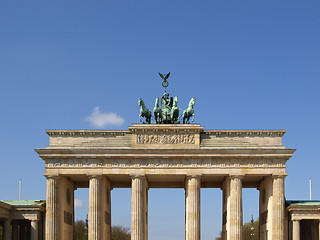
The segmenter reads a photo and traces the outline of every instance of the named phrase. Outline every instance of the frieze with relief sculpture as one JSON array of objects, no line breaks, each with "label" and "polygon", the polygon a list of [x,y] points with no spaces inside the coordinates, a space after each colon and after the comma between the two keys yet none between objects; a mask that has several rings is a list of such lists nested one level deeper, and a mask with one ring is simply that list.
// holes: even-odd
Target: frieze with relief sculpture
[{"label": "frieze with relief sculpture", "polygon": [[254,169],[270,167],[275,169],[277,168],[282,170],[285,166],[285,160],[280,159],[271,161],[267,164],[266,164],[264,159],[253,159],[249,160],[229,159],[227,162],[223,159],[178,159],[171,160],[165,159],[157,159],[156,161],[153,159],[144,159],[138,162],[134,160],[130,161],[120,160],[119,159],[94,161],[78,160],[79,164],[75,165],[69,160],[61,160],[59,165],[54,164],[54,160],[48,160],[46,168],[80,169],[83,167],[90,168],[94,168],[101,167],[111,169],[117,168],[121,169],[146,167],[147,168],[153,168],[155,165],[159,168],[177,167],[182,168],[192,168],[196,164],[198,168],[236,168],[240,169],[244,167],[249,168],[256,168]]},{"label": "frieze with relief sculpture", "polygon": [[137,137],[136,142],[137,140],[137,144],[195,144],[195,139],[194,135],[186,134],[181,134],[177,135],[173,134],[156,134],[158,135],[150,134],[138,134]]}]

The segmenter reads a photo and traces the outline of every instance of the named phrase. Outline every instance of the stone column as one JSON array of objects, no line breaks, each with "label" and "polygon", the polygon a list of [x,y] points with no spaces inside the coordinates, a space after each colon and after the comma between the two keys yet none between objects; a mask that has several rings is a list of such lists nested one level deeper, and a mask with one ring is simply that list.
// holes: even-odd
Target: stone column
[{"label": "stone column", "polygon": [[292,236],[293,236],[292,240],[300,240],[300,221],[298,220],[293,220],[293,226],[292,230],[293,232]]},{"label": "stone column", "polygon": [[106,195],[106,199],[104,200],[106,205],[106,217],[105,215],[106,225],[105,229],[106,233],[105,240],[111,240],[111,189],[112,191],[111,183],[108,178],[107,180],[106,178]]},{"label": "stone column", "polygon": [[227,240],[227,228],[228,220],[227,222],[228,212],[227,214],[228,206],[228,200],[230,193],[230,188],[229,190],[230,185],[229,182],[229,178],[226,178],[223,182],[222,187],[221,185],[222,195],[222,229],[221,236],[222,240]]},{"label": "stone column", "polygon": [[26,240],[26,226],[25,221],[22,222],[18,225],[20,226],[19,229],[19,240]]},{"label": "stone column", "polygon": [[146,208],[147,210],[146,201],[147,181],[145,176],[138,175],[136,176],[131,176],[132,178],[132,185],[131,212],[131,240],[146,240],[147,238],[146,233],[147,233],[146,229],[147,213]]},{"label": "stone column", "polygon": [[18,222],[14,222],[12,225],[12,240],[18,240],[18,225],[19,227]]},{"label": "stone column", "polygon": [[11,240],[11,223],[10,219],[6,219],[4,223],[4,230],[3,228],[4,238],[2,239],[7,240]]},{"label": "stone column", "polygon": [[102,177],[100,176],[89,176],[89,204],[88,225],[88,240],[101,240],[102,236],[101,215],[100,216],[101,212],[100,210],[101,206],[101,183]]},{"label": "stone column", "polygon": [[38,221],[36,220],[32,220],[31,223],[31,240],[38,240]]},{"label": "stone column", "polygon": [[273,209],[272,234],[272,240],[284,240],[285,238],[285,207],[284,186],[284,180],[286,176],[287,175],[273,175]]},{"label": "stone column", "polygon": [[320,240],[320,219],[319,221],[318,225],[319,223],[318,230],[318,235],[319,233],[318,239]]},{"label": "stone column", "polygon": [[59,182],[58,176],[46,176],[47,178],[47,187],[46,208],[46,213],[45,240],[59,240],[60,236],[59,235],[59,228],[58,207],[58,180]]},{"label": "stone column", "polygon": [[228,212],[228,240],[242,240],[242,217],[243,219],[242,212],[242,180],[243,176],[241,175],[234,175],[230,176],[229,175],[230,181],[230,201],[229,199],[227,214]]},{"label": "stone column", "polygon": [[186,208],[186,240],[200,240],[200,196],[201,180],[200,176],[187,176],[186,181],[186,202],[185,200]]}]

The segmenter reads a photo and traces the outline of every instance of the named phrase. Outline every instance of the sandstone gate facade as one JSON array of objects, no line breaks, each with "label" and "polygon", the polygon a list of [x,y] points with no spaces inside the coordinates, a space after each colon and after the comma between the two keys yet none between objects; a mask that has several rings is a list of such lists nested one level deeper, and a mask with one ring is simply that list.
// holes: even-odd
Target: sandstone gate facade
[{"label": "sandstone gate facade", "polygon": [[222,215],[223,229],[223,239],[232,240],[242,240],[242,188],[257,188],[260,192],[259,208],[260,216],[260,239],[282,240],[287,239],[285,213],[284,180],[286,176],[286,161],[291,157],[295,150],[282,146],[282,138],[285,130],[204,130],[199,124],[133,124],[128,130],[122,131],[92,130],[48,130],[47,133],[50,137],[50,145],[43,149],[36,150],[39,155],[46,163],[47,193],[46,227],[45,240],[52,240],[72,239],[73,229],[74,197],[74,190],[78,188],[89,188],[89,223],[88,230],[89,240],[105,239],[110,240],[111,220],[111,200],[110,193],[112,188],[131,187],[132,191],[131,203],[131,240],[148,240],[148,188],[184,188],[186,193],[185,209],[186,219],[185,228],[186,240],[200,240],[200,188],[220,188],[223,192],[223,211]]}]

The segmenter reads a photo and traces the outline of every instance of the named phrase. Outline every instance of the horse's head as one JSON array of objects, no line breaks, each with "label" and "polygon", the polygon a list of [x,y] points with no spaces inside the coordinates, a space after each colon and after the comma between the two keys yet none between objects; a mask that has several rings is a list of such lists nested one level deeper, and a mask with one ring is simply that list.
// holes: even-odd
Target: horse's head
[{"label": "horse's head", "polygon": [[189,103],[192,107],[193,106],[195,105],[195,100],[197,99],[193,98],[192,98]]},{"label": "horse's head", "polygon": [[175,96],[173,102],[173,106],[177,107],[178,101],[178,96]]},{"label": "horse's head", "polygon": [[143,103],[143,101],[140,97],[138,100],[138,104],[140,107]]},{"label": "horse's head", "polygon": [[155,107],[159,107],[159,97],[156,97],[155,102]]}]

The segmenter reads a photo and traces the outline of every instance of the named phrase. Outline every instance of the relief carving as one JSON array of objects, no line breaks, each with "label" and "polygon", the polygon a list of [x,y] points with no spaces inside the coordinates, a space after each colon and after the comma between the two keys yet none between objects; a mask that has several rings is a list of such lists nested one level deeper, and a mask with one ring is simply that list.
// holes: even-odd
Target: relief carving
[{"label": "relief carving", "polygon": [[194,135],[186,134],[180,134],[176,135],[172,134],[156,134],[158,135],[150,134],[138,134],[136,140],[137,144],[195,144],[195,137]]},{"label": "relief carving", "polygon": [[61,166],[61,161],[60,160],[56,160],[53,165],[54,167],[58,167]]},{"label": "relief carving", "polygon": [[124,169],[133,167],[134,168],[172,168],[217,168],[285,168],[285,160],[279,159],[273,159],[267,162],[262,159],[198,159],[194,158],[176,159],[158,159],[150,159],[145,159],[80,159],[48,159],[46,167],[53,168],[95,168],[99,167],[114,168],[122,168]]}]

